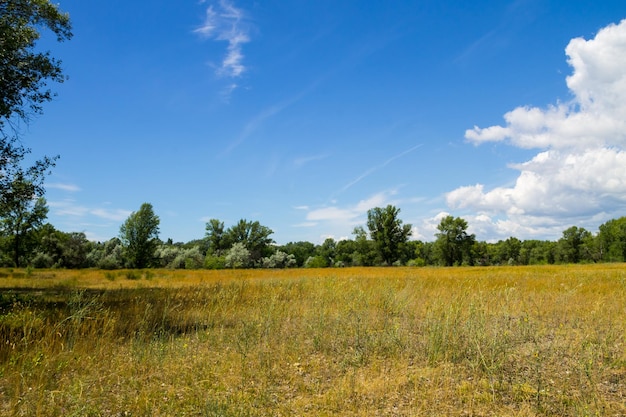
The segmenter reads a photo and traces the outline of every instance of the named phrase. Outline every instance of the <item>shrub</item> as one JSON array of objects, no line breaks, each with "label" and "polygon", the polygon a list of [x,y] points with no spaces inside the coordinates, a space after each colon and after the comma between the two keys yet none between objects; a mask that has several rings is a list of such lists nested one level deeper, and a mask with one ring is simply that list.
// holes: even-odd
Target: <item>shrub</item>
[{"label": "shrub", "polygon": [[204,262],[204,267],[208,269],[214,269],[212,270],[220,269],[224,269],[226,266],[225,256],[219,256],[207,255]]}]

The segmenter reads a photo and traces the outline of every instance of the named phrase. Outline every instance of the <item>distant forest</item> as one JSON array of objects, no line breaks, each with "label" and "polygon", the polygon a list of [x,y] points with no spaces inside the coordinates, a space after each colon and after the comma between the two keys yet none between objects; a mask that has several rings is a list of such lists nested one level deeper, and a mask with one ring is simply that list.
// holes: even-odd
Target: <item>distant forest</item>
[{"label": "distant forest", "polygon": [[[441,220],[433,242],[411,240],[411,225],[403,224],[399,217],[400,209],[393,206],[371,209],[368,213],[367,225],[355,227],[352,239],[341,240],[327,239],[321,244],[301,241],[277,245],[272,238],[273,231],[257,221],[241,220],[227,229],[222,221],[213,219],[206,223],[204,238],[185,242],[162,241],[159,237],[159,218],[153,211],[151,204],[144,203],[138,211],[131,214],[121,226],[119,236],[104,242],[94,242],[87,239],[84,233],[76,232],[69,233],[56,230],[51,224],[41,221],[7,228],[10,218],[1,219],[3,226],[0,238],[0,267],[58,268],[89,268],[112,269],[135,268],[210,269],[237,268],[307,268],[369,266],[473,266],[619,262],[626,262],[626,217],[608,221],[600,226],[598,232],[594,234],[584,228],[573,226],[563,231],[561,238],[556,241],[540,240],[523,240],[513,237],[493,243],[476,240],[475,235],[467,233],[468,223],[462,218],[449,216]],[[45,200],[40,200],[33,209],[46,215]]]}]

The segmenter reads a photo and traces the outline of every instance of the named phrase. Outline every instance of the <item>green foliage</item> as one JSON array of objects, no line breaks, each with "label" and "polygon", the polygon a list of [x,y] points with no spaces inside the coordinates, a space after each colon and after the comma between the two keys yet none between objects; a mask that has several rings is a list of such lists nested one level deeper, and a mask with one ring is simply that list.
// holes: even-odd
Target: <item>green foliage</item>
[{"label": "green foliage", "polygon": [[252,263],[260,261],[262,257],[270,255],[272,251],[271,245],[275,242],[269,237],[274,232],[269,228],[262,225],[257,221],[253,222],[242,219],[240,221],[225,232],[224,238],[227,242],[231,242],[233,246],[239,242],[248,250],[250,259]]},{"label": "green foliage", "polygon": [[225,257],[225,266],[231,268],[246,268],[252,266],[252,260],[250,252],[242,242],[237,242],[229,249]]},{"label": "green foliage", "polygon": [[226,263],[225,256],[221,256],[207,255],[204,262],[204,267],[207,269],[214,269],[212,270],[222,269],[226,268]]},{"label": "green foliage", "polygon": [[40,29],[47,29],[53,32],[59,42],[72,37],[69,15],[61,12],[58,7],[47,0],[3,0],[0,4],[0,71],[0,130],[13,115],[27,121],[30,113],[38,114],[42,112],[42,104],[52,99],[53,93],[45,87],[48,80],[61,83],[65,80],[62,70],[61,62],[51,57],[49,52],[43,52],[35,46],[40,37]]},{"label": "green foliage", "polygon": [[23,181],[13,182],[13,187],[11,191],[4,194],[0,198],[0,232],[7,237],[7,242],[13,255],[13,262],[16,267],[20,267],[23,263],[23,257],[34,248],[35,242],[34,237],[34,233],[43,223],[47,216],[48,210],[45,199],[42,197],[33,200],[34,195],[32,187],[26,182]]},{"label": "green foliage", "polygon": [[437,238],[435,245],[436,256],[441,264],[445,266],[461,265],[465,263],[472,265],[473,261],[471,250],[475,242],[475,235],[470,235],[466,232],[468,225],[464,219],[451,216],[445,216],[437,227],[440,232],[436,234]]},{"label": "green foliage", "polygon": [[103,244],[99,244],[87,255],[88,263],[105,270],[119,269],[123,267],[123,247],[120,238],[113,238]]},{"label": "green foliage", "polygon": [[306,268],[325,268],[329,266],[330,266],[327,259],[321,256],[317,255],[318,256],[312,256],[307,259],[304,264],[305,269]]},{"label": "green foliage", "polygon": [[265,268],[290,268],[296,266],[296,260],[294,255],[288,254],[279,250],[278,249],[275,253],[268,257],[262,259],[262,266]]},{"label": "green foliage", "polygon": [[206,224],[205,231],[206,229],[206,238],[209,244],[208,247],[208,252],[215,255],[219,255],[226,251],[230,247],[230,243],[228,240],[228,236],[225,234],[224,223],[216,219],[210,219]]},{"label": "green foliage", "polygon": [[367,226],[369,230],[371,238],[375,242],[378,253],[385,265],[392,265],[401,258],[402,247],[408,240],[412,233],[410,224],[403,225],[398,216],[400,209],[390,205],[385,208],[374,208],[368,211],[368,215]]},{"label": "green foliage", "polygon": [[562,263],[577,263],[583,260],[589,260],[589,244],[592,237],[591,233],[583,228],[573,226],[563,231],[563,237],[558,241],[557,250],[557,260]]},{"label": "green foliage", "polygon": [[334,239],[330,238],[326,238],[322,244],[316,248],[316,254],[315,258],[319,257],[319,258],[323,259],[324,266],[333,266],[336,256],[336,250],[337,244]]},{"label": "green foliage", "polygon": [[599,226],[598,241],[598,251],[601,259],[610,262],[622,262],[626,261],[626,217],[619,217],[621,218],[611,220]]},{"label": "green foliage", "polygon": [[143,268],[152,266],[154,260],[154,256],[158,243],[159,224],[160,222],[159,217],[155,215],[151,204],[147,203],[143,203],[138,212],[133,212],[120,228],[120,238],[125,248],[125,253],[128,264],[131,268]]},{"label": "green foliage", "polygon": [[296,267],[302,267],[307,259],[315,254],[315,246],[312,242],[300,241],[298,242],[290,242],[282,246],[278,249],[289,254],[293,255],[296,261]]}]

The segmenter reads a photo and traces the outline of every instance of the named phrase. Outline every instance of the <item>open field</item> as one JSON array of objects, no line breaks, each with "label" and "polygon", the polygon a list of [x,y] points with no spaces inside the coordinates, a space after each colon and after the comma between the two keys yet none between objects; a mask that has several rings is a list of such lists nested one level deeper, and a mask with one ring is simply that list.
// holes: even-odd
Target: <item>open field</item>
[{"label": "open field", "polygon": [[606,265],[478,268],[357,268],[342,269],[190,271],[180,270],[120,271],[0,270],[0,415],[19,416],[499,416],[626,416],[626,265]]}]

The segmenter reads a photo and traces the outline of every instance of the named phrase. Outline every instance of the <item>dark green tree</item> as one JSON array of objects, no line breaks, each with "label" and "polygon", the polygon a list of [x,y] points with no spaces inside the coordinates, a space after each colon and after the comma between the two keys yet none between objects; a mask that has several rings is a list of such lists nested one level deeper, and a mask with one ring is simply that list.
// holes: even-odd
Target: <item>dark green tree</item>
[{"label": "dark green tree", "polygon": [[9,170],[2,173],[0,170],[0,175],[3,175],[4,188],[0,194],[0,225],[2,233],[7,239],[13,262],[16,267],[22,266],[22,257],[28,249],[27,245],[32,233],[39,228],[47,217],[48,209],[43,194],[43,171],[47,170],[47,164],[30,169],[25,172],[19,167],[16,172]]},{"label": "dark green tree", "polygon": [[600,224],[597,240],[598,251],[602,260],[609,262],[622,262],[626,261],[626,217],[620,217],[620,218],[610,220],[601,225]]},{"label": "dark green tree", "polygon": [[150,203],[143,203],[138,211],[132,213],[120,228],[120,238],[125,250],[125,256],[129,267],[134,268],[143,268],[151,266],[154,260],[154,254],[159,242],[158,238],[160,221],[158,216],[156,216]]},{"label": "dark green tree", "polygon": [[435,249],[440,263],[445,266],[461,265],[464,263],[473,264],[473,260],[471,256],[471,249],[475,242],[475,235],[467,233],[468,224],[464,219],[451,216],[445,216],[437,227],[439,231],[436,235]]},{"label": "dark green tree", "polygon": [[59,42],[70,39],[72,35],[69,15],[60,11],[57,5],[53,4],[48,0],[1,0],[0,5],[0,130],[4,130],[4,125],[14,116],[26,122],[31,114],[38,114],[42,112],[42,104],[52,99],[54,95],[47,87],[47,81],[61,82],[65,80],[60,61],[50,56],[50,53],[37,48],[37,41],[41,38],[41,30],[51,30]]},{"label": "dark green tree", "polygon": [[557,242],[557,253],[558,261],[562,263],[578,263],[582,260],[589,260],[586,245],[590,240],[592,236],[590,232],[583,228],[573,226],[563,231],[563,237]]},{"label": "dark green tree", "polygon": [[206,238],[208,242],[208,252],[213,255],[218,256],[222,255],[231,245],[228,241],[228,236],[225,234],[224,223],[216,219],[210,219],[206,224],[205,231],[206,229]]},{"label": "dark green tree", "polygon": [[400,209],[390,205],[385,208],[381,208],[377,207],[369,210],[367,214],[368,218],[367,223],[371,238],[374,242],[378,253],[384,264],[391,265],[395,262],[400,259],[403,245],[407,242],[412,233],[410,224],[403,225],[398,216]]},{"label": "dark green tree", "polygon": [[275,242],[269,237],[274,232],[269,228],[262,225],[257,221],[252,222],[242,219],[239,222],[227,230],[225,234],[225,238],[232,246],[236,243],[242,243],[249,252],[252,263],[258,262],[264,257],[271,255],[273,251],[271,245]]},{"label": "dark green tree", "polygon": [[282,251],[295,257],[297,267],[302,267],[307,259],[315,255],[315,246],[313,243],[306,241],[300,241],[296,242],[290,242],[278,248]]},{"label": "dark green tree", "polygon": [[336,259],[336,255],[337,243],[334,239],[329,237],[324,240],[324,242],[316,247],[316,262],[318,265],[321,264],[325,267],[332,266],[334,265]]},{"label": "dark green tree", "polygon": [[357,266],[372,266],[381,262],[376,246],[375,242],[369,239],[366,231],[361,225],[354,228],[352,233],[355,237],[355,251],[352,256],[352,265]]}]

